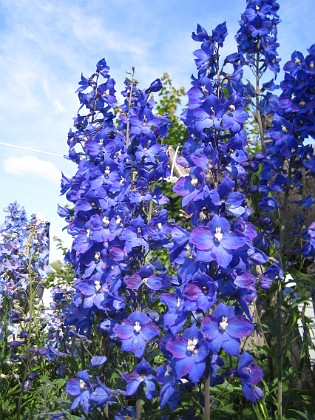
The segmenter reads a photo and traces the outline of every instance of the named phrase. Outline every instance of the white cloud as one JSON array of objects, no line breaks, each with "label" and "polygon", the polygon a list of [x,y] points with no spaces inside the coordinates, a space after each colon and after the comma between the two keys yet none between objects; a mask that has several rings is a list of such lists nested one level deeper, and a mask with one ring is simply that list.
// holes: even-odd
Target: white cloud
[{"label": "white cloud", "polygon": [[33,156],[24,156],[20,157],[11,157],[7,158],[4,162],[4,171],[9,174],[18,175],[23,175],[28,174],[48,179],[55,182],[59,182],[61,178],[61,174],[54,164],[48,161],[39,159]]}]

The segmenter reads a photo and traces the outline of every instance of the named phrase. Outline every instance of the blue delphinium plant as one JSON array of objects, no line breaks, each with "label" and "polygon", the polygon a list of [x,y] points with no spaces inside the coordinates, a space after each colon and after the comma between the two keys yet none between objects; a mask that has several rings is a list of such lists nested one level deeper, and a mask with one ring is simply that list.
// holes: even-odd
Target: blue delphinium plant
[{"label": "blue delphinium plant", "polygon": [[[247,89],[257,128],[261,153],[258,154],[259,176],[251,187],[251,192],[257,191],[252,201],[255,211],[256,225],[259,232],[254,242],[274,261],[272,268],[273,287],[269,294],[260,298],[259,305],[263,315],[262,322],[267,324],[269,329],[275,331],[276,340],[269,336],[265,342],[272,355],[275,340],[276,344],[274,363],[269,355],[270,379],[277,377],[277,417],[282,418],[283,385],[284,367],[296,366],[306,389],[314,387],[312,381],[305,378],[304,365],[310,370],[309,360],[301,358],[303,344],[294,344],[300,341],[296,319],[301,318],[296,299],[301,303],[312,297],[312,279],[306,273],[311,270],[314,253],[309,241],[312,225],[308,228],[314,217],[312,192],[314,183],[314,148],[310,139],[314,137],[314,46],[311,46],[306,57],[296,50],[283,68],[285,75],[279,86],[275,82],[280,69],[278,54],[277,27],[280,20],[278,15],[279,5],[276,1],[248,1],[236,39],[245,64],[250,68],[255,78],[255,84]],[[292,352],[287,356],[284,351],[286,340],[294,342]],[[286,287],[293,277],[295,281],[295,297],[289,297],[292,289]],[[270,82],[263,82],[270,69],[274,74]],[[277,311],[271,312],[267,308],[274,303]],[[291,335],[284,334],[284,329],[291,329]],[[307,327],[302,341],[307,342]],[[291,386],[296,386],[292,381]]]},{"label": "blue delphinium plant", "polygon": [[[133,76],[125,81],[124,104],[117,106],[113,81],[105,60],[99,62],[95,73],[88,79],[82,76],[78,93],[84,111],[75,118],[75,131],[69,133],[70,158],[78,165],[78,171],[72,179],[63,177],[62,190],[75,207],[58,209],[68,222],[68,232],[75,237],[70,256],[76,271],[74,310],[66,316],[65,323],[74,325],[78,334],[93,339],[95,333],[100,342],[97,356],[106,356],[102,368],[105,373],[108,362],[117,356],[117,368],[121,376],[119,380],[106,382],[107,397],[100,400],[95,390],[101,378],[88,379],[88,369],[69,382],[66,390],[75,397],[72,410],[80,406],[87,415],[100,406],[103,410],[129,396],[134,399],[137,416],[141,416],[142,399],[151,400],[160,394],[161,405],[173,411],[181,396],[186,400],[191,393],[207,418],[210,411],[210,386],[224,381],[216,372],[225,365],[219,353],[222,348],[228,356],[239,357],[242,341],[254,331],[249,305],[256,296],[254,267],[267,261],[267,257],[253,246],[256,230],[249,221],[250,212],[243,191],[247,178],[244,166],[247,161],[246,136],[243,125],[246,119],[245,102],[241,95],[244,89],[239,76],[239,65],[231,75],[219,68],[218,55],[227,33],[226,24],[221,24],[209,35],[200,25],[192,38],[203,43],[200,50],[195,51],[198,73],[188,94],[189,106],[182,116],[190,135],[177,162],[190,171],[188,176],[179,178],[173,190],[183,197],[183,207],[191,221],[192,231],[170,221],[163,206],[168,201],[157,184],[170,177],[167,150],[158,140],[167,134],[168,119],[154,116],[151,94],[162,87],[157,79],[147,90],[139,90]],[[160,264],[157,251],[161,248],[168,248],[173,269],[172,275]],[[225,377],[231,372],[237,376],[236,361],[234,365],[229,362],[225,367]],[[186,377],[196,387],[202,386],[203,393],[187,388]],[[123,372],[122,360],[127,359],[133,373]],[[260,398],[262,394],[247,392],[251,385],[248,379],[245,396]],[[96,365],[90,360],[90,372],[95,371]],[[78,393],[78,385],[82,381],[82,392]],[[111,366],[108,371],[116,370]]]},{"label": "blue delphinium plant", "polygon": [[[59,214],[66,219],[68,232],[75,239],[67,258],[75,269],[74,295],[71,303],[64,309],[64,322],[76,347],[75,354],[80,360],[77,376],[68,381],[66,390],[73,399],[72,411],[90,416],[100,410],[106,418],[138,418],[150,411],[155,418],[210,418],[210,411],[219,415],[223,409],[222,396],[229,387],[254,404],[263,400],[264,395],[259,383],[263,377],[263,370],[254,361],[255,346],[249,336],[256,331],[264,337],[268,335],[262,322],[266,306],[276,304],[276,374],[268,379],[278,379],[278,402],[269,410],[282,418],[282,348],[285,278],[301,253],[307,260],[301,269],[305,270],[314,254],[314,223],[304,227],[303,213],[291,221],[285,217],[292,203],[309,210],[314,202],[311,194],[304,196],[302,177],[314,175],[314,148],[304,142],[308,136],[314,137],[314,46],[306,58],[296,51],[285,67],[285,79],[280,85],[282,93],[277,97],[275,80],[280,70],[277,35],[279,4],[273,0],[248,0],[236,38],[238,51],[220,60],[220,53],[227,35],[225,21],[210,32],[199,25],[191,37],[201,45],[194,53],[197,70],[187,94],[188,105],[180,116],[189,134],[175,163],[187,174],[176,179],[173,191],[181,197],[184,221],[170,220],[166,208],[168,199],[163,192],[163,183],[175,180],[166,145],[162,144],[170,125],[169,119],[155,115],[153,94],[162,88],[159,78],[146,89],[140,89],[132,71],[126,79],[122,105],[116,98],[115,84],[105,59],[99,61],[91,77],[81,76],[78,91],[80,108],[68,137],[69,157],[79,168],[72,178],[62,177],[62,191],[70,203],[69,207],[59,207]],[[256,138],[255,151],[247,132],[250,114],[253,118],[252,132]],[[298,238],[298,245],[289,248],[284,241],[289,233]],[[255,84],[243,82],[246,67],[254,74]],[[267,419],[267,410],[262,402],[260,415]],[[264,81],[269,71],[273,74],[271,81]],[[71,355],[70,346],[62,356]],[[292,188],[299,196],[290,197]],[[291,223],[295,230],[286,230]]]},{"label": "blue delphinium plant", "polygon": [[[75,120],[75,131],[69,133],[70,159],[79,165],[78,173],[71,179],[63,178],[63,191],[74,205],[74,210],[60,208],[59,212],[69,221],[68,232],[75,236],[70,257],[76,271],[76,294],[73,300],[74,310],[66,316],[65,323],[76,327],[76,332],[90,337],[94,330],[102,342],[99,349],[109,360],[114,360],[119,349],[130,356],[120,354],[117,367],[121,368],[125,358],[132,361],[143,358],[135,373],[148,363],[145,359],[156,345],[160,331],[157,323],[158,313],[152,309],[157,298],[157,292],[168,287],[172,279],[157,258],[152,258],[150,251],[157,250],[169,242],[166,211],[162,208],[168,201],[158,184],[169,176],[167,149],[158,140],[166,135],[169,123],[167,118],[154,116],[152,93],[161,90],[161,81],[155,80],[147,90],[140,90],[133,75],[125,80],[124,101],[119,107],[115,95],[115,83],[109,74],[109,69],[104,59],[98,63],[96,72],[88,79],[82,76],[78,91],[84,114],[79,114]],[[89,382],[91,398],[76,397],[73,409],[80,405],[86,414],[98,406],[103,407],[118,400],[113,396],[117,391],[109,391],[108,398],[100,401],[95,393],[96,383]],[[130,374],[125,372],[120,379],[119,386],[123,386],[123,377],[127,385],[127,392],[117,390],[119,396],[139,394],[138,387],[132,385]],[[150,383],[147,379],[144,383],[147,389]],[[148,395],[153,398],[153,388]],[[71,392],[71,382],[67,388]]]},{"label": "blue delphinium plant", "polygon": [[8,416],[14,413],[21,414],[23,400],[28,399],[25,395],[32,388],[38,371],[37,352],[43,338],[40,331],[45,325],[40,318],[39,307],[45,279],[49,270],[48,264],[49,250],[49,224],[34,215],[28,220],[25,210],[15,201],[5,209],[5,219],[0,229],[0,358],[1,376],[0,385],[1,403],[0,416]]}]

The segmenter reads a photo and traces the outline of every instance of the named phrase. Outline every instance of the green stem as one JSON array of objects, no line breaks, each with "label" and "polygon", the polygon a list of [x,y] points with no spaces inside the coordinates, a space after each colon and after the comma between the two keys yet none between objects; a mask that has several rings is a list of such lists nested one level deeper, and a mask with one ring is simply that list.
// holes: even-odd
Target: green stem
[{"label": "green stem", "polygon": [[[32,232],[30,232],[27,240],[28,256],[28,266],[29,286],[29,318],[31,319],[33,316],[33,287],[32,268],[32,255],[31,251],[32,247],[32,240],[33,236]],[[32,330],[31,326],[31,322],[29,322],[29,330],[28,339]]]},{"label": "green stem", "polygon": [[4,303],[3,308],[4,306],[3,315],[3,333],[4,335],[2,340],[1,358],[1,360],[0,358],[1,365],[4,360],[6,356],[7,348],[8,327],[8,321],[9,305],[7,297],[4,298]]},{"label": "green stem", "polygon": [[[277,342],[277,355],[276,359],[277,363],[277,378],[278,382],[277,405],[277,416],[278,420],[282,420],[283,418],[283,348],[282,337],[283,333],[282,322],[282,295],[283,297],[282,288],[282,282],[279,277],[277,285],[277,292],[276,296],[277,308],[276,314],[277,314],[276,324]],[[288,205],[289,197],[289,189],[287,188],[285,192],[283,205],[281,211],[279,211],[280,230],[279,243],[279,255],[282,268],[283,272],[285,269],[285,261],[283,253],[286,234],[286,217]],[[290,159],[288,166],[288,175],[289,181],[291,177],[292,163]]]},{"label": "green stem", "polygon": [[139,398],[137,398],[136,403],[136,419],[138,419],[136,420],[141,419],[141,399]]},{"label": "green stem", "polygon": [[210,420],[210,414],[211,410],[210,401],[210,358],[207,359],[206,372],[205,388],[204,395],[204,411],[203,416],[204,420]]},{"label": "green stem", "polygon": [[276,358],[278,366],[277,371],[278,386],[277,405],[278,420],[281,420],[283,417],[283,412],[282,408],[283,404],[283,397],[282,370],[283,361],[282,350],[283,352],[282,345],[282,320],[281,316],[282,316],[281,312],[282,300],[282,288],[281,279],[278,280],[277,295],[277,320],[276,324],[277,328],[277,358]]},{"label": "green stem", "polygon": [[[134,75],[134,69],[133,69],[131,85],[130,86],[130,91],[128,101],[128,113],[129,113],[131,107],[132,101],[133,88],[135,84]],[[130,137],[130,123],[128,114],[127,115],[127,119],[126,136],[126,145],[128,149]]]},{"label": "green stem", "polygon": [[259,52],[256,53],[255,72],[256,83],[255,90],[255,118],[258,125],[259,133],[261,144],[262,152],[265,152],[265,133],[264,126],[261,113],[260,110],[260,74],[259,63],[260,61],[259,56]]}]

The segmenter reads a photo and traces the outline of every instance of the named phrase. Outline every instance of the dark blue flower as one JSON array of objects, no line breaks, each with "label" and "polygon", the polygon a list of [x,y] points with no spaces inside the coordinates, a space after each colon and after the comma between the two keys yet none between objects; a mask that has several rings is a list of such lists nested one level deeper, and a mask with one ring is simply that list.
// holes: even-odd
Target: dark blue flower
[{"label": "dark blue flower", "polygon": [[240,339],[247,336],[253,332],[254,328],[253,324],[245,318],[240,316],[235,316],[235,312],[233,308],[220,303],[213,311],[213,312],[202,321],[201,326],[201,330],[203,334],[209,341],[210,350],[214,353],[217,353],[222,347],[229,355],[238,356],[240,349]]},{"label": "dark blue flower", "polygon": [[77,372],[77,378],[71,378],[67,383],[66,387],[66,391],[70,396],[74,398],[73,402],[71,406],[71,410],[75,410],[77,407],[81,406],[85,414],[88,415],[92,408],[91,401],[91,396],[93,389],[91,385],[89,376],[87,370]]},{"label": "dark blue flower", "polygon": [[200,309],[205,312],[212,307],[216,300],[217,296],[217,286],[213,279],[206,274],[199,271],[192,277],[190,282],[186,285],[183,291],[183,295],[186,299],[185,306],[186,311],[192,311]]},{"label": "dark blue flower", "polygon": [[197,250],[197,256],[198,260],[207,262],[216,261],[222,268],[227,268],[233,257],[233,253],[240,248],[246,243],[246,237],[237,232],[231,232],[231,227],[229,221],[221,216],[215,215],[208,225],[195,228],[191,233],[191,241]]},{"label": "dark blue flower", "polygon": [[206,366],[206,359],[209,352],[209,348],[207,342],[204,340],[202,335],[196,326],[192,326],[184,331],[182,335],[174,337],[166,342],[166,349],[174,356],[173,361],[177,378],[180,379],[187,375],[192,382],[197,383],[203,374]]},{"label": "dark blue flower", "polygon": [[135,394],[138,390],[141,385],[144,389],[145,394],[148,400],[150,400],[154,397],[156,388],[156,374],[149,363],[144,359],[136,366],[133,372],[129,373],[125,373],[122,375],[123,379],[127,382],[126,391],[126,396],[131,396]]},{"label": "dark blue flower", "polygon": [[130,314],[127,319],[124,320],[123,324],[118,324],[114,327],[114,331],[121,340],[122,342],[122,350],[126,351],[130,351],[134,353],[136,357],[142,357],[145,349],[146,342],[151,339],[155,337],[159,334],[159,330],[157,326],[151,322],[149,318],[146,314],[137,311]]},{"label": "dark blue flower", "polygon": [[255,403],[263,398],[263,393],[261,389],[255,385],[263,378],[263,373],[262,369],[253,363],[253,358],[250,354],[245,351],[240,357],[236,373],[240,379],[244,396],[248,399],[253,403]]}]

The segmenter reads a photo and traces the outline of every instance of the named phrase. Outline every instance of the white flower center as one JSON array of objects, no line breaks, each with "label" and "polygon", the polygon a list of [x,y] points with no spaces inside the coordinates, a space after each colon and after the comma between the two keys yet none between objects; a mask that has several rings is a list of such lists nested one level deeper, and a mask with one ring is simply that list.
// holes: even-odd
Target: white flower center
[{"label": "white flower center", "polygon": [[96,280],[95,283],[95,290],[98,291],[101,289],[101,285],[99,280]]},{"label": "white flower center", "polygon": [[192,339],[188,339],[187,350],[192,353],[196,353],[197,352],[196,348],[197,342],[198,344],[198,339],[196,338]]},{"label": "white flower center", "polygon": [[223,236],[222,231],[221,233],[221,228],[219,225],[217,228],[216,226],[214,237],[217,242],[220,242],[222,240]]},{"label": "white flower center", "polygon": [[80,388],[81,389],[86,389],[86,385],[84,381],[81,379],[80,380],[80,386],[79,384]]},{"label": "white flower center", "polygon": [[110,222],[109,223],[109,218],[107,216],[104,216],[103,220],[102,218],[102,221],[106,228],[108,226]]},{"label": "white flower center", "polygon": [[134,325],[134,329],[138,334],[141,330],[141,326],[139,322],[137,320]]},{"label": "white flower center", "polygon": [[110,167],[108,166],[106,166],[104,173],[104,175],[107,175],[105,176],[109,175],[110,171]]},{"label": "white flower center", "polygon": [[147,284],[148,280],[149,279],[145,277],[145,278],[142,279],[142,283],[145,284]]},{"label": "white flower center", "polygon": [[100,252],[98,251],[96,252],[95,253],[94,257],[96,261],[99,261],[100,259]]},{"label": "white flower center", "polygon": [[191,181],[191,185],[196,186],[198,185],[198,179],[194,178],[192,178]]},{"label": "white flower center", "polygon": [[219,328],[224,331],[225,331],[228,326],[228,321],[227,323],[228,318],[226,317],[222,317],[222,321],[219,324]]},{"label": "white flower center", "polygon": [[300,59],[297,57],[295,57],[295,64],[300,65],[301,63]]},{"label": "white flower center", "polygon": [[281,129],[283,133],[288,133],[288,130],[285,125],[283,125],[282,124]]}]

